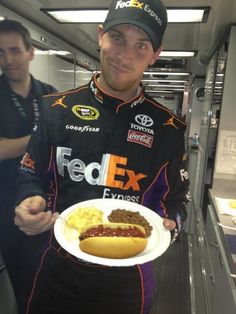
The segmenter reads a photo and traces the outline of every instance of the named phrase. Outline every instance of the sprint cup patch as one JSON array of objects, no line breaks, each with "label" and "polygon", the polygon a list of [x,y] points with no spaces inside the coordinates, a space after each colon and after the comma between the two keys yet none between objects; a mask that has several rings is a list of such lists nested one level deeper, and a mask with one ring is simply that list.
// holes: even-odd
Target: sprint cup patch
[{"label": "sprint cup patch", "polygon": [[75,105],[74,107],[73,105],[72,111],[76,116],[83,120],[97,120],[99,116],[99,111],[95,108],[91,106],[79,105]]},{"label": "sprint cup patch", "polygon": [[144,146],[151,148],[152,146],[153,140],[153,136],[148,134],[143,133],[138,131],[133,130],[129,130],[127,138],[128,143],[129,142],[131,142],[143,145]]}]

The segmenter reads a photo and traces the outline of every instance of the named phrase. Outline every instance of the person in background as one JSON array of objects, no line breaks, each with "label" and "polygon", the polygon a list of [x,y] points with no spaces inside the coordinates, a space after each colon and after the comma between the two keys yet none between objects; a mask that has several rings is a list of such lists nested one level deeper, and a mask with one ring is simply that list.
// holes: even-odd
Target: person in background
[{"label": "person in background", "polygon": [[42,104],[42,95],[48,94],[57,91],[54,87],[35,79],[29,72],[30,61],[34,59],[34,50],[31,37],[29,32],[20,22],[13,20],[4,20],[0,22],[0,65],[2,73],[0,77],[0,175],[0,248],[20,307],[21,307],[25,293],[29,294],[33,274],[35,270],[36,265],[39,261],[40,249],[38,249],[37,256],[31,255],[31,251],[41,247],[41,242],[45,241],[46,234],[34,238],[29,238],[14,225],[14,214],[16,190],[16,182],[19,163],[29,141],[32,130],[37,124]]},{"label": "person in background", "polygon": [[88,84],[66,92],[44,97],[44,105],[37,130],[34,131],[26,153],[21,162],[20,176],[15,221],[16,225],[29,236],[41,234],[48,230],[52,231],[52,240],[45,253],[32,291],[27,310],[28,314],[47,314],[51,313],[64,314],[145,314],[149,313],[154,291],[153,262],[127,267],[114,267],[97,265],[74,257],[60,247],[53,234],[52,228],[57,218],[57,212],[60,213],[70,206],[81,201],[99,198],[110,198],[127,200],[145,205],[163,217],[163,225],[172,233],[172,243],[181,230],[182,223],[186,217],[185,204],[188,200],[188,175],[186,169],[185,140],[184,142],[185,122],[147,94],[141,82],[143,73],[147,67],[155,63],[161,51],[162,40],[167,24],[167,16],[166,9],[160,0],[132,1],[113,0],[104,24],[98,27],[98,37],[100,52],[101,72],[94,75]]}]

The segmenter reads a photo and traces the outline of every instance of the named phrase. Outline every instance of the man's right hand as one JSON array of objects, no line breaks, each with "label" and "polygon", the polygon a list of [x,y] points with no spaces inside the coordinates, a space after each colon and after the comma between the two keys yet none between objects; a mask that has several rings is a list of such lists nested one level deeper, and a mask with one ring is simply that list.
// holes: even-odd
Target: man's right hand
[{"label": "man's right hand", "polygon": [[19,227],[19,229],[28,235],[36,235],[46,231],[52,228],[58,216],[58,213],[53,213],[50,211],[45,211],[46,203],[45,199],[40,196],[34,196],[26,199],[19,204],[15,209],[15,220],[14,218],[15,225]]}]

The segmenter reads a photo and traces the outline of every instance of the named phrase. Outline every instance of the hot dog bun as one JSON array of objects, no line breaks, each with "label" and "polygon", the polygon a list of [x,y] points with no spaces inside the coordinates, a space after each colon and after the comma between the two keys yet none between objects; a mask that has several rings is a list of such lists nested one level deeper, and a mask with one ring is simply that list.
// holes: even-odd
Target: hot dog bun
[{"label": "hot dog bun", "polygon": [[141,226],[132,224],[116,223],[107,223],[103,224],[90,225],[88,226],[80,233],[80,244],[79,244],[81,251],[85,252],[85,253],[100,257],[116,259],[128,258],[136,255],[142,252],[146,248],[148,241],[146,237],[145,229]]}]

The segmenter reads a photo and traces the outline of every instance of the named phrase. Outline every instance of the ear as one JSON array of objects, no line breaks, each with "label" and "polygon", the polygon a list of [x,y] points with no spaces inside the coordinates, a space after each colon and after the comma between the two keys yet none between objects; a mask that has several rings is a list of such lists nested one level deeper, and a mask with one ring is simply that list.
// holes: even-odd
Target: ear
[{"label": "ear", "polygon": [[101,45],[101,43],[104,32],[103,25],[100,24],[98,27],[98,38],[99,48]]},{"label": "ear", "polygon": [[155,52],[153,57],[149,65],[153,65],[157,60],[162,50],[162,45],[159,49],[158,47],[158,50]]},{"label": "ear", "polygon": [[32,47],[28,49],[29,56],[29,60],[32,61],[34,58],[34,48],[32,45]]}]

